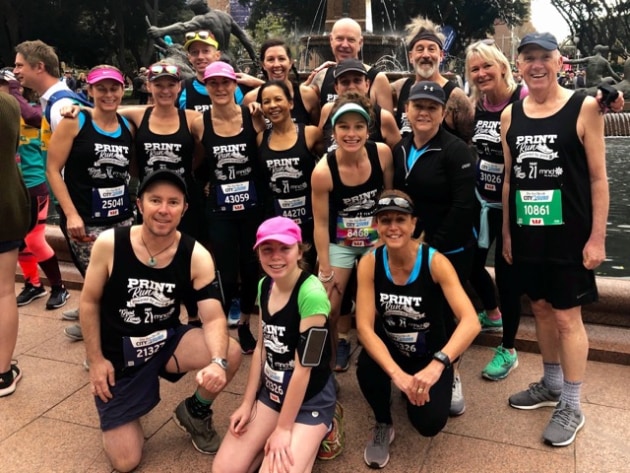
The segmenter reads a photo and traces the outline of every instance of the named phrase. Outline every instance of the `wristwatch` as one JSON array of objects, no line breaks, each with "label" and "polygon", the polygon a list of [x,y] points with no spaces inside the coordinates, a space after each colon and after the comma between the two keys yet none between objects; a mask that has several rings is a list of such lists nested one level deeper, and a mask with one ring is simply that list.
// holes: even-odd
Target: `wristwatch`
[{"label": "wristwatch", "polygon": [[445,367],[447,369],[451,367],[451,362],[450,358],[446,354],[441,351],[437,351],[439,352],[434,353],[433,358],[434,359],[442,363]]},{"label": "wristwatch", "polygon": [[218,357],[214,357],[216,358],[212,358],[211,362],[214,363],[218,364],[222,369],[227,370],[228,368],[228,363],[226,359]]}]

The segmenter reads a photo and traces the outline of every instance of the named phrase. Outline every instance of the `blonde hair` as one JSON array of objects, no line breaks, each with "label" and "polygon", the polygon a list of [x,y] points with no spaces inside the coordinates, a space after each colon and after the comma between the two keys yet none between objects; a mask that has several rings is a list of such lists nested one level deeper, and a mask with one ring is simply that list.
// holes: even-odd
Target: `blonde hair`
[{"label": "blonde hair", "polygon": [[471,79],[470,66],[470,62],[475,55],[487,62],[497,64],[502,70],[502,78],[510,94],[516,90],[517,86],[511,71],[511,66],[508,60],[498,47],[493,43],[481,40],[469,45],[466,50],[466,57],[465,76],[470,88],[471,93],[470,97],[474,105],[478,104],[483,97],[483,95],[476,84]]}]

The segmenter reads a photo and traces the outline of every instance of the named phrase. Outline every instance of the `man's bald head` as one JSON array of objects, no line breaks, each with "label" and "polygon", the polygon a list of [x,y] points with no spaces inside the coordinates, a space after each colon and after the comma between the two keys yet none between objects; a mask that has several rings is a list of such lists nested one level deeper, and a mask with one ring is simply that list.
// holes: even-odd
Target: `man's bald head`
[{"label": "man's bald head", "polygon": [[363,39],[360,26],[358,22],[350,18],[341,18],[334,23],[330,35],[330,40],[331,48],[337,62],[350,58],[357,59],[363,43]]}]

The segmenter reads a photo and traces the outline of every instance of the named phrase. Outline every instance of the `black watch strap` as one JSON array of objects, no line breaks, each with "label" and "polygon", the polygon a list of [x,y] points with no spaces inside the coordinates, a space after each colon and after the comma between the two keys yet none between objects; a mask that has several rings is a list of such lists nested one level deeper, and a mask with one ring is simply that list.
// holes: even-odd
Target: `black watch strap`
[{"label": "black watch strap", "polygon": [[438,361],[444,364],[445,368],[450,368],[452,365],[450,358],[444,352],[440,351],[439,351],[435,353],[434,352],[433,358]]}]

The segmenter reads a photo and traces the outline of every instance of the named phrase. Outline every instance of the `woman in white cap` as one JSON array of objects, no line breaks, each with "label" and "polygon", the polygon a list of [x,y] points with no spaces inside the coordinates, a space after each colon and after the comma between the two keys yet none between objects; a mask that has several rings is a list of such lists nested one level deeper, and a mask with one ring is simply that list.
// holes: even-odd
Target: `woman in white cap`
[{"label": "woman in white cap", "polygon": [[284,217],[274,217],[263,222],[257,230],[255,247],[265,276],[258,284],[258,300],[261,316],[257,345],[253,355],[247,385],[241,404],[230,418],[230,426],[212,465],[212,471],[218,473],[253,471],[270,472],[287,471],[310,472],[322,440],[332,425],[336,400],[333,378],[329,364],[330,346],[328,336],[328,318],[330,304],[321,282],[310,273],[302,269],[303,256],[307,246],[302,241],[300,227],[291,219]]},{"label": "woman in white cap", "polygon": [[[84,276],[89,260],[92,246],[98,235],[108,228],[132,225],[134,218],[129,193],[129,169],[133,140],[133,126],[116,112],[124,94],[124,79],[120,70],[110,65],[100,65],[91,69],[87,75],[88,91],[95,101],[92,113],[81,111],[76,119],[63,118],[56,129],[49,144],[46,174],[51,188],[59,203],[60,209],[60,227],[67,241],[74,262],[80,273]],[[79,325],[65,328],[66,336],[76,340],[83,339]]]},{"label": "woman in white cap", "polygon": [[[480,329],[475,310],[465,292],[452,265],[446,257],[428,245],[413,237],[416,221],[413,202],[407,194],[397,190],[389,190],[382,193],[378,198],[375,211],[375,219],[379,236],[383,244],[363,257],[358,265],[357,330],[363,349],[358,359],[357,376],[361,390],[372,409],[375,419],[373,434],[364,451],[364,460],[371,468],[382,468],[389,462],[389,445],[394,439],[394,428],[391,413],[391,382],[404,394],[408,417],[412,425],[421,435],[431,437],[436,435],[445,427],[449,414],[451,393],[454,374],[451,364],[472,342]],[[444,297],[458,321],[456,331],[451,335],[449,328],[451,312],[444,309]]]},{"label": "woman in white cap", "polygon": [[206,205],[208,239],[222,280],[226,305],[224,309],[228,313],[229,304],[237,295],[240,275],[241,317],[238,327],[239,340],[243,353],[249,354],[253,352],[256,342],[249,329],[249,317],[254,312],[258,266],[253,248],[258,224],[263,220],[265,186],[261,179],[257,163],[256,135],[266,127],[261,114],[252,115],[247,107],[239,105],[234,101],[234,92],[237,86],[237,77],[232,67],[225,62],[217,61],[207,66],[204,75],[205,85],[213,105],[193,122],[193,135],[202,143],[205,153],[204,171],[209,187]]},{"label": "woman in white cap", "polygon": [[368,141],[369,127],[372,120],[372,108],[368,98],[356,96],[355,100],[345,97],[340,98],[331,112],[334,137],[339,146],[317,164],[311,179],[314,223],[314,239],[319,261],[318,277],[326,288],[331,302],[331,327],[333,350],[337,348],[337,324],[344,292],[356,261],[374,246],[378,238],[372,216],[375,208],[377,195],[384,189],[390,189],[392,185],[393,168],[391,150],[387,145]]}]

